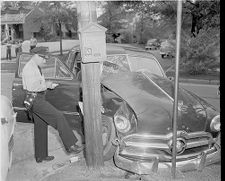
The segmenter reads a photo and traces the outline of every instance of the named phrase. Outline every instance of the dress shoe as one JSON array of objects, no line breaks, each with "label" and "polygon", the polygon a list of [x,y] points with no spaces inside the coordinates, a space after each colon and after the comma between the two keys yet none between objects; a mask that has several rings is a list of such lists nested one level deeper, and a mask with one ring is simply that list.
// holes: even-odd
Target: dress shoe
[{"label": "dress shoe", "polygon": [[54,156],[46,156],[48,157],[40,158],[36,158],[36,162],[39,163],[41,163],[43,161],[50,161],[54,159]]},{"label": "dress shoe", "polygon": [[77,145],[73,145],[66,151],[69,153],[73,153],[77,154],[81,152],[84,148],[84,146],[83,145],[79,146]]}]

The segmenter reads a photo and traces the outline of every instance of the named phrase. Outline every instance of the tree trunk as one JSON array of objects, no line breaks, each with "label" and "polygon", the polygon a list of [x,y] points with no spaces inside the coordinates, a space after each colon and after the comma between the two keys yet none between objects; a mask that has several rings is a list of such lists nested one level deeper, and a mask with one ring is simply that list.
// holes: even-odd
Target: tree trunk
[{"label": "tree trunk", "polygon": [[59,29],[60,33],[59,31],[60,41],[60,55],[63,55],[62,50],[62,35],[61,22],[59,20]]},{"label": "tree trunk", "polygon": [[143,39],[144,25],[144,20],[143,22],[144,18],[142,13],[141,16],[141,27],[140,38],[140,42],[138,43],[143,44]]}]

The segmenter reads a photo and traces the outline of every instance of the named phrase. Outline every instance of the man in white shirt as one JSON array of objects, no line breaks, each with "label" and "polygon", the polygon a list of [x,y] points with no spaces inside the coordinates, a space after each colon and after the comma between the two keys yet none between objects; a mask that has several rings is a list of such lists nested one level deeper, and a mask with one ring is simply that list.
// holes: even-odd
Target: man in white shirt
[{"label": "man in white shirt", "polygon": [[70,153],[72,152],[77,153],[83,150],[83,147],[79,147],[76,143],[78,141],[68,124],[62,112],[58,111],[55,107],[45,100],[45,96],[47,89],[53,89],[59,85],[54,83],[45,81],[44,76],[41,71],[41,67],[46,63],[46,58],[47,52],[39,52],[43,50],[35,48],[30,52],[34,54],[24,67],[22,73],[23,89],[26,90],[26,94],[28,95],[30,94],[35,95],[35,99],[33,103],[32,109],[29,111],[32,113],[34,121],[34,136],[35,154],[36,162],[49,161],[53,160],[55,156],[48,156],[48,130],[47,126],[50,125],[56,129],[57,129],[64,145],[66,150]]}]

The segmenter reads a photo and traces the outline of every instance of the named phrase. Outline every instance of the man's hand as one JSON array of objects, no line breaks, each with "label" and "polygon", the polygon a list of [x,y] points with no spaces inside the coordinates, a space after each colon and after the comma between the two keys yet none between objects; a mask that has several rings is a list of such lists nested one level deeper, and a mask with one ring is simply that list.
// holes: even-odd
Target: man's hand
[{"label": "man's hand", "polygon": [[48,81],[47,83],[46,81],[46,87],[49,89],[53,89],[59,85],[59,84],[51,82],[52,81]]},{"label": "man's hand", "polygon": [[53,89],[59,85],[60,84],[55,83],[52,83],[52,89]]}]

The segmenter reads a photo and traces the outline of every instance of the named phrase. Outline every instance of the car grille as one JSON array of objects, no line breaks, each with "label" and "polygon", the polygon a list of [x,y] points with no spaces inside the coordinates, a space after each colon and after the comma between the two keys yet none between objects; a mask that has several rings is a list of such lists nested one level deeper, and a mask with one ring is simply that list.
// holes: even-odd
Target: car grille
[{"label": "car grille", "polygon": [[[173,160],[172,159],[172,151],[168,143],[172,138],[172,134],[164,135],[145,135],[134,134],[123,138],[121,141],[121,145],[119,154],[124,157],[126,157],[135,160],[145,160],[151,158],[155,158],[155,157],[159,158],[159,161],[164,161],[164,162]],[[212,147],[215,142],[215,141],[210,133],[202,132],[189,133],[181,131],[177,133],[177,138],[183,138],[181,139],[185,141],[186,146],[184,151],[176,157],[178,162],[179,161],[186,160],[186,159],[195,158],[200,155],[203,151],[207,150]]]}]

